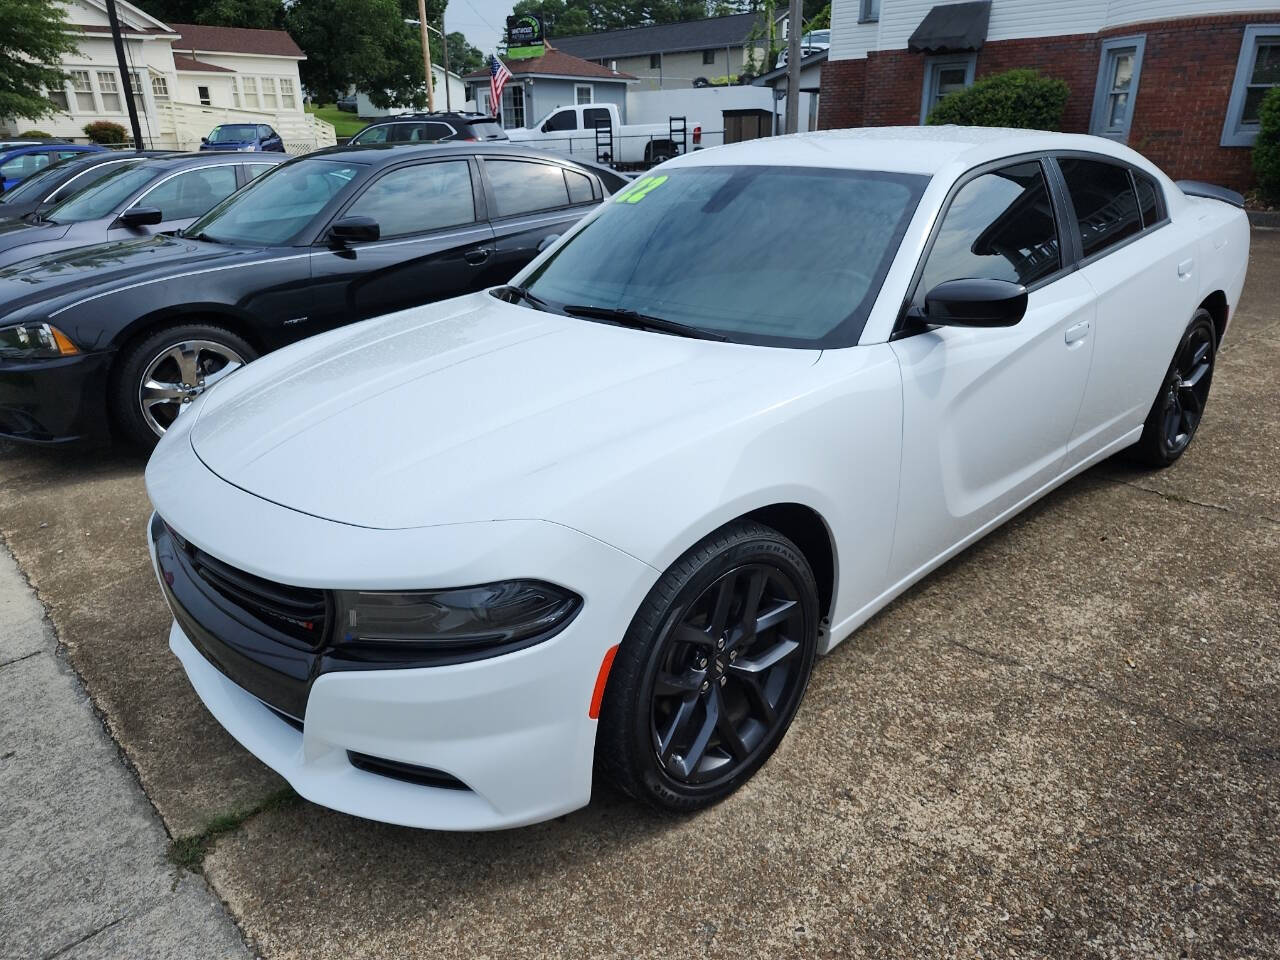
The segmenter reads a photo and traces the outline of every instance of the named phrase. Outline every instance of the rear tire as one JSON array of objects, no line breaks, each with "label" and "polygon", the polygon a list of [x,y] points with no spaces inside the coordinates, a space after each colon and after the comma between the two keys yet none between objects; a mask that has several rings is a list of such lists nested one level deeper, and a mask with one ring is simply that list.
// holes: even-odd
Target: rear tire
[{"label": "rear tire", "polygon": [[1143,465],[1159,469],[1170,465],[1180,458],[1190,444],[1201,421],[1207,401],[1216,358],[1217,336],[1211,314],[1203,307],[1196,312],[1179,342],[1165,378],[1145,422],[1141,436],[1133,450],[1133,458]]},{"label": "rear tire", "polygon": [[596,768],[625,793],[669,811],[692,811],[718,802],[751,777],[776,749],[799,707],[816,655],[819,612],[816,580],[805,557],[793,543],[774,530],[754,522],[740,521],[721,529],[690,549],[665,572],[639,608],[614,658],[602,705],[596,744]]},{"label": "rear tire", "polygon": [[143,449],[152,448],[180,412],[198,395],[235,370],[257,357],[257,352],[241,337],[226,328],[204,324],[183,324],[157,329],[124,349],[113,372],[108,399],[112,419],[122,439]]}]

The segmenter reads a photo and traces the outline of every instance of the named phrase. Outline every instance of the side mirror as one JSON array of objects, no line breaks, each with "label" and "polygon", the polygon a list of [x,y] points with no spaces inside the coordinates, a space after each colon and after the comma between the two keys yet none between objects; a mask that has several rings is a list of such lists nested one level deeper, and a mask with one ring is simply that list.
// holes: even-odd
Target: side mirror
[{"label": "side mirror", "polygon": [[537,247],[537,252],[540,253],[544,251],[561,238],[559,234],[549,234],[540,241]]},{"label": "side mirror", "polygon": [[208,140],[207,136],[202,136],[201,141],[202,144],[208,144]]},{"label": "side mirror", "polygon": [[995,279],[957,279],[939,283],[926,294],[924,309],[915,315],[926,323],[950,326],[987,327],[1015,326],[1023,317],[1026,311],[1028,296],[1025,286],[1010,281]]},{"label": "side mirror", "polygon": [[365,216],[349,216],[336,221],[330,228],[328,234],[331,240],[343,243],[365,242],[378,240],[380,235],[380,227],[375,219]]},{"label": "side mirror", "polygon": [[158,208],[152,207],[132,207],[121,214],[117,220],[117,224],[128,227],[137,227],[153,225],[161,223],[163,219],[162,211]]}]

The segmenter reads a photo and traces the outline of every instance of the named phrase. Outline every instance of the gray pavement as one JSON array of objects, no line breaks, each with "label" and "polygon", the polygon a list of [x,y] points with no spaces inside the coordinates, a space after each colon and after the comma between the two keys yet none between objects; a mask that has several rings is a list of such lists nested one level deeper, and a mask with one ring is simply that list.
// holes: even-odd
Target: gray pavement
[{"label": "gray pavement", "polygon": [[174,867],[166,859],[166,831],[96,715],[77,678],[58,653],[56,639],[42,607],[7,550],[0,546],[0,958],[23,960],[112,958],[246,960],[251,956],[233,922],[201,876]]}]

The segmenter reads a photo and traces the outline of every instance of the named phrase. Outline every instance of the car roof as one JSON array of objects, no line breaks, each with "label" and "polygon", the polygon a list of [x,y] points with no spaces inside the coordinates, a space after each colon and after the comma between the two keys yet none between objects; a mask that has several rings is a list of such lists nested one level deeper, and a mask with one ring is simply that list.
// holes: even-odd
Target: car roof
[{"label": "car roof", "polygon": [[66,143],[43,142],[45,143],[32,142],[27,144],[0,147],[1,154],[18,156],[33,152],[39,152],[54,148],[61,150],[88,153],[98,153],[103,151],[93,146],[87,145],[78,145]]},{"label": "car roof", "polygon": [[209,151],[189,153],[172,153],[146,158],[148,166],[161,169],[179,169],[190,166],[199,166],[220,162],[226,163],[237,162],[274,163],[289,159],[285,154],[252,153],[248,155],[235,151]]},{"label": "car roof", "polygon": [[879,127],[822,131],[758,139],[687,153],[668,162],[669,167],[711,165],[781,165],[855,169],[934,175],[956,163],[967,167],[1017,154],[1063,150],[1084,150],[1150,166],[1133,151],[1106,138],[1034,130],[943,125],[939,126]]},{"label": "car roof", "polygon": [[345,145],[328,148],[305,155],[304,157],[349,160],[374,166],[380,166],[417,157],[487,155],[521,157],[532,159],[550,160],[563,164],[576,164],[574,158],[565,154],[540,150],[507,141],[444,141],[439,143]]},{"label": "car roof", "polygon": [[377,118],[369,123],[368,127],[386,123],[403,122],[417,122],[437,120],[447,120],[465,122],[481,122],[485,121],[496,122],[496,118],[488,114],[454,111],[444,111],[446,112],[400,114]]}]

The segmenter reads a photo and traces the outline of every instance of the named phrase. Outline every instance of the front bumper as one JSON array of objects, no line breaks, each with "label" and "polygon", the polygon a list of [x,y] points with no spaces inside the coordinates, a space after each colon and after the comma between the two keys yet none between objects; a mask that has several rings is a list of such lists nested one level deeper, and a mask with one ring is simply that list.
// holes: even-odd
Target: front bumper
[{"label": "front bumper", "polygon": [[[627,555],[565,527],[537,521],[465,524],[422,529],[373,531],[314,518],[271,504],[222,481],[200,464],[185,437],[166,438],[148,470],[149,491],[161,514],[190,544],[253,575],[311,587],[404,587],[410,577],[423,587],[533,576],[570,586],[585,598],[578,616],[554,637],[520,651],[469,663],[415,668],[297,670],[296,651],[270,647],[236,629],[202,606],[168,561],[156,564],[162,587],[176,616],[169,643],[207,709],[237,740],[309,800],[354,815],[414,827],[468,831],[512,827],[552,818],[586,804],[590,797],[596,723],[587,713],[604,652],[618,642],[657,572]],[[352,754],[443,774],[455,788],[411,782],[356,766]],[[435,570],[413,570],[413,558],[436,558]],[[338,558],[345,574],[326,569]]]},{"label": "front bumper", "polygon": [[111,356],[108,352],[49,359],[23,361],[8,359],[0,360],[0,436],[13,440],[41,444],[52,444],[81,439],[104,439],[110,434],[106,406],[107,383]]}]

